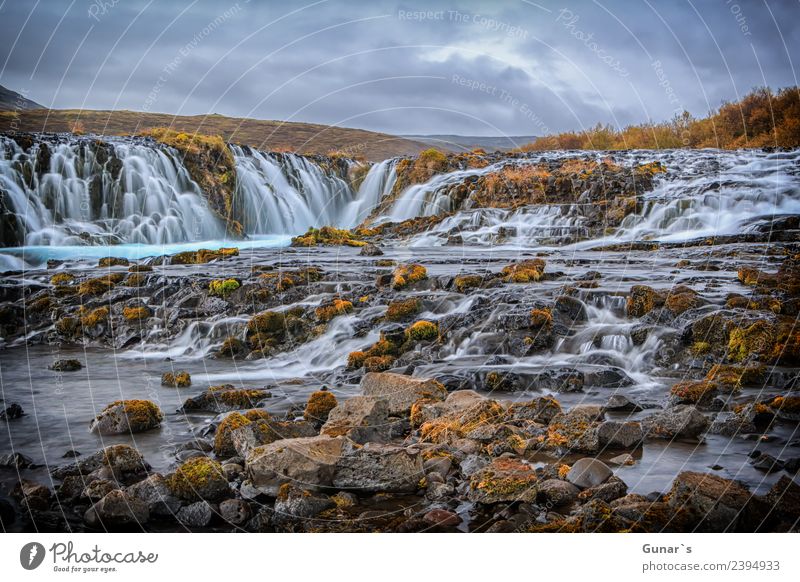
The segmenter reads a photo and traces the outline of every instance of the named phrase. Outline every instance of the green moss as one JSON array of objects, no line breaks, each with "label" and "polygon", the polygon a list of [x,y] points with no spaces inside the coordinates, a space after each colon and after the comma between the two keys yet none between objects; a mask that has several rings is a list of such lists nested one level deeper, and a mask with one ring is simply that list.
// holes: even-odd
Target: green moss
[{"label": "green moss", "polygon": [[402,321],[411,318],[422,310],[423,305],[421,300],[417,298],[407,298],[409,299],[394,300],[389,303],[385,318],[390,321]]},{"label": "green moss", "polygon": [[225,417],[220,423],[216,430],[214,442],[214,451],[216,455],[221,457],[230,456],[236,454],[231,436],[231,432],[236,429],[251,423],[249,419],[239,412],[232,412]]},{"label": "green moss", "polygon": [[62,272],[52,275],[49,282],[53,285],[61,285],[66,284],[71,282],[76,278],[73,274],[66,272]]},{"label": "green moss", "polygon": [[106,407],[101,414],[122,404],[122,413],[127,417],[128,423],[132,432],[139,432],[150,428],[160,423],[163,419],[163,414],[156,404],[148,400],[141,400],[134,399],[113,402]]},{"label": "green moss", "polygon": [[234,279],[221,279],[219,280],[214,280],[209,283],[209,294],[215,296],[224,298],[226,297],[235,291],[240,287],[240,283]]},{"label": "green moss", "polygon": [[202,499],[205,493],[227,489],[227,481],[222,470],[220,463],[207,457],[196,457],[188,460],[181,465],[169,479],[169,486],[177,495],[184,499],[191,500]]},{"label": "green moss", "polygon": [[775,342],[775,330],[773,325],[768,322],[763,320],[759,320],[746,328],[736,327],[730,331],[728,346],[728,357],[731,361],[740,362],[752,358],[756,358],[771,353]]},{"label": "green moss", "polygon": [[109,309],[106,307],[101,307],[93,310],[81,318],[81,325],[84,327],[93,327],[109,320]]},{"label": "green moss", "polygon": [[536,259],[526,260],[505,266],[502,270],[501,273],[507,282],[518,283],[526,283],[539,281],[543,278],[546,262],[542,259]]},{"label": "green moss", "polygon": [[173,255],[170,262],[174,265],[187,264],[202,264],[207,263],[213,260],[222,260],[239,255],[239,249],[234,247],[223,247],[215,250],[205,249],[201,249],[197,251],[187,251]]},{"label": "green moss", "polygon": [[291,246],[302,247],[311,247],[320,245],[325,246],[344,246],[361,247],[367,245],[366,241],[361,240],[361,234],[344,229],[339,229],[329,226],[325,226],[319,229],[311,228],[303,235],[291,239]]},{"label": "green moss", "polygon": [[98,267],[126,266],[130,265],[129,264],[129,260],[124,258],[118,257],[104,257],[99,259]]},{"label": "green moss", "polygon": [[353,311],[353,306],[352,302],[336,298],[330,303],[322,305],[315,310],[316,317],[320,322],[325,323],[340,315],[344,315]]},{"label": "green moss", "polygon": [[191,386],[191,377],[189,373],[185,371],[180,371],[176,372],[167,372],[162,375],[161,384],[168,387],[186,387]]},{"label": "green moss", "polygon": [[151,316],[151,311],[148,307],[144,306],[125,306],[122,313],[125,320],[130,321],[139,321],[147,319]]},{"label": "green moss", "polygon": [[405,335],[408,341],[423,341],[437,339],[439,332],[438,324],[425,320],[421,320],[416,322],[405,330]]},{"label": "green moss", "polygon": [[404,288],[414,283],[424,280],[428,277],[426,268],[424,266],[417,264],[403,264],[396,267],[392,275],[392,286],[395,290]]},{"label": "green moss", "polygon": [[237,338],[232,336],[230,336],[225,339],[217,352],[217,356],[222,357],[235,357],[243,354],[246,352],[246,348],[243,342]]},{"label": "green moss", "polygon": [[321,424],[326,421],[331,410],[337,406],[337,401],[335,396],[330,391],[324,390],[320,390],[311,394],[307,403],[304,413],[305,420],[315,422]]},{"label": "green moss", "polygon": [[466,293],[471,290],[478,288],[483,284],[484,278],[479,275],[462,275],[455,278],[453,283],[456,291],[460,293]]}]

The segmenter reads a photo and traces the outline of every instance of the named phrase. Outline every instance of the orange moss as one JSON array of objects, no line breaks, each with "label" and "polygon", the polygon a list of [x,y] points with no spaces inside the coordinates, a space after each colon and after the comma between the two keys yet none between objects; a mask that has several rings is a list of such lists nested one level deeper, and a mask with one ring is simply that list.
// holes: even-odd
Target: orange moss
[{"label": "orange moss", "polygon": [[537,282],[543,278],[546,262],[542,259],[536,259],[526,260],[505,266],[501,272],[507,282],[520,283]]}]

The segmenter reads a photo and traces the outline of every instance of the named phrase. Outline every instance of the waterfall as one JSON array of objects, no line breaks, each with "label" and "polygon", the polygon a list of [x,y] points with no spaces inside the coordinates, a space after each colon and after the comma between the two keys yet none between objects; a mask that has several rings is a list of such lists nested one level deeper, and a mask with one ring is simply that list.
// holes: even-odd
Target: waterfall
[{"label": "waterfall", "polygon": [[[108,142],[109,150],[100,150],[84,140],[52,145],[34,144],[27,155],[13,140],[0,137],[0,194],[5,193],[7,210],[15,216],[18,233],[17,244],[31,246],[130,243],[160,244],[217,238],[225,233],[221,223],[208,208],[198,186],[194,183],[174,150],[135,143]],[[50,148],[48,167],[38,167],[42,147]]]}]

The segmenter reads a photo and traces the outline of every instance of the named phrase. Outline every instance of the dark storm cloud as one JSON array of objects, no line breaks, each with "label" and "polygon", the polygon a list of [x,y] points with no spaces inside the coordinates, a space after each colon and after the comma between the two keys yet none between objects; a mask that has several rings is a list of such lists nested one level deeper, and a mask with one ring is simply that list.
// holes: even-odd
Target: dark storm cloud
[{"label": "dark storm cloud", "polygon": [[777,87],[797,84],[792,64],[800,61],[800,5],[794,2],[729,0],[672,2],[607,0],[592,2],[444,2],[402,1],[356,2],[341,0],[295,2],[206,0],[191,1],[77,0],[71,3],[46,0],[35,2],[4,2],[0,10],[0,85],[27,92],[28,97],[56,108],[131,109],[187,114],[211,113],[336,124],[400,133],[534,134],[583,127],[598,122],[620,124],[666,119],[684,108],[698,115],[763,83]]}]

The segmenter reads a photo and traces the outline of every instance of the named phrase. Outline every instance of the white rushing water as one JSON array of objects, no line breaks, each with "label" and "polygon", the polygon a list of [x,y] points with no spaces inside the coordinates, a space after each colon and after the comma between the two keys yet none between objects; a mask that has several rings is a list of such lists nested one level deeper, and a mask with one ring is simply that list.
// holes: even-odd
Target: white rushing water
[{"label": "white rushing water", "polygon": [[30,156],[26,156],[16,143],[6,138],[0,138],[0,188],[5,191],[8,210],[16,215],[18,224],[22,227],[20,245],[34,246],[51,245],[62,246],[121,243],[165,244],[183,241],[222,238],[225,228],[208,208],[200,189],[191,179],[175,151],[167,148],[156,148],[134,143],[112,142],[113,153],[120,166],[116,177],[112,172],[109,159],[100,163],[92,149],[78,142],[63,143],[53,146],[48,168],[38,168],[36,153],[41,144],[36,144]]}]

